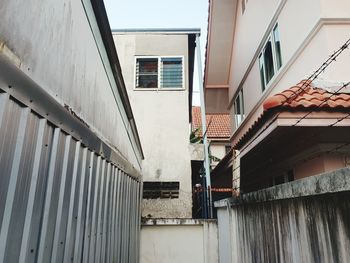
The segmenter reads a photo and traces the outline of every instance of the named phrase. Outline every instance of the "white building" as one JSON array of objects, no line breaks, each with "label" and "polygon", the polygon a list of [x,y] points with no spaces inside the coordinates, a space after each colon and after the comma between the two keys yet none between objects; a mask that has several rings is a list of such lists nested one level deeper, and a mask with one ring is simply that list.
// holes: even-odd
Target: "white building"
[{"label": "white building", "polygon": [[[267,171],[266,165],[270,162],[281,164],[270,166],[276,167],[277,171],[269,171],[270,175],[253,188],[266,187],[277,182],[300,178],[342,167],[347,163],[340,164],[340,159],[346,158],[338,152],[331,155],[323,155],[330,145],[338,135],[331,136],[335,129],[331,130],[325,143],[329,145],[324,149],[320,140],[309,146],[301,143],[302,137],[294,136],[295,140],[287,139],[293,128],[283,129],[282,126],[293,126],[291,119],[297,120],[297,116],[278,116],[283,118],[274,123],[264,134],[261,129],[266,129],[270,120],[264,111],[263,103],[270,97],[287,89],[308,78],[332,53],[343,45],[349,37],[350,25],[350,2],[346,0],[331,1],[323,0],[268,0],[264,1],[230,0],[210,0],[208,43],[205,74],[206,104],[208,112],[222,112],[229,111],[231,115],[231,144],[238,151],[234,171],[236,188],[240,187],[239,181],[242,176],[246,178],[248,173],[240,174],[245,167],[252,173],[260,173],[260,178],[264,177],[261,171]],[[350,53],[346,50],[310,85],[314,88],[332,87],[320,79],[339,83],[349,81]],[[311,117],[318,120],[318,129],[326,125],[325,119],[341,117],[341,112],[327,117],[319,115]],[[311,111],[305,105],[300,104],[302,115]],[[290,142],[294,145],[300,145],[299,151],[289,147]],[[306,120],[302,125],[309,127],[311,122]],[[342,143],[347,138],[337,137]],[[283,153],[289,153],[281,161]],[[300,94],[299,100],[307,98]],[[275,146],[269,139],[279,143]],[[279,138],[275,132],[283,133]],[[306,135],[306,129],[300,133]],[[265,111],[271,113],[266,106]],[[348,125],[344,122],[338,125]],[[315,133],[320,132],[315,127]],[[317,153],[323,156],[318,158]],[[251,171],[252,166],[256,171]],[[312,152],[306,152],[312,148]],[[277,129],[272,128],[275,124]]]},{"label": "white building", "polygon": [[134,113],[145,155],[145,159],[142,164],[144,187],[142,216],[148,218],[192,218],[192,212],[191,156],[189,150],[189,142],[191,110],[191,102],[194,61],[195,35],[200,33],[199,29],[137,29],[135,30],[113,30],[113,35],[119,56],[126,85]]}]

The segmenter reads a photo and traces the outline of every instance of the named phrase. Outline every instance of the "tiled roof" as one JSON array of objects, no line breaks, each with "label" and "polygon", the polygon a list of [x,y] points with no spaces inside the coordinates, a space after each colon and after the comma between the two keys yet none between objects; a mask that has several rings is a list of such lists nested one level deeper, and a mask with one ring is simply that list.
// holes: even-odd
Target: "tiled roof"
[{"label": "tiled roof", "polygon": [[[206,116],[206,120],[207,128],[209,124],[209,127],[207,133],[207,137],[210,138],[227,138],[227,140],[230,136],[230,118],[229,114],[207,114]],[[193,130],[200,128],[199,136],[202,136],[201,127],[201,112],[200,107],[194,107],[196,106],[192,107],[192,124]]]},{"label": "tiled roof", "polygon": [[233,148],[239,149],[255,134],[274,113],[285,111],[306,111],[304,112],[313,111],[350,111],[350,93],[331,92],[322,88],[316,87],[309,81],[304,80],[296,85],[280,93],[278,93],[266,99],[263,105],[264,112],[260,116],[239,140]]},{"label": "tiled roof", "polygon": [[311,83],[306,81],[303,81],[298,84],[288,89],[269,98],[264,102],[263,107],[265,111],[275,108],[286,109],[313,109],[318,108],[323,110],[332,109],[350,108],[350,94],[342,93],[332,93],[325,90],[321,88],[313,87]]}]

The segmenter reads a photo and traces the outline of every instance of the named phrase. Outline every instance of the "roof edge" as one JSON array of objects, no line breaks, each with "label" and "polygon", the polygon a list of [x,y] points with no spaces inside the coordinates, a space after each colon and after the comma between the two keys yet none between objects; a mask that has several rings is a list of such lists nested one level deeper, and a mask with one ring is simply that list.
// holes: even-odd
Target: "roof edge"
[{"label": "roof edge", "polygon": [[102,39],[109,61],[114,78],[117,84],[117,88],[121,98],[123,106],[126,112],[127,117],[130,123],[132,133],[135,139],[137,147],[140,153],[142,159],[144,159],[144,155],[136,124],[134,120],[133,112],[131,106],[127,92],[122,72],[114,42],[108,18],[105,7],[103,1],[91,0],[92,7]]},{"label": "roof edge", "polygon": [[201,29],[199,28],[129,28],[125,29],[112,29],[112,33],[150,33],[169,34],[201,34]]}]

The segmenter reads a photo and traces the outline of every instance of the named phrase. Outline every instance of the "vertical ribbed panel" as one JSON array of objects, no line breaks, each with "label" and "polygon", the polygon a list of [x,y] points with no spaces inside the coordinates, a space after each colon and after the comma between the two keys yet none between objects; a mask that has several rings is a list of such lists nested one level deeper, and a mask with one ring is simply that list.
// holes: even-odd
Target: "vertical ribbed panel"
[{"label": "vertical ribbed panel", "polygon": [[110,162],[93,152],[74,138],[4,93],[0,93],[0,224],[0,262],[19,262],[24,263],[37,262],[138,262],[138,253],[140,194],[140,183]]}]

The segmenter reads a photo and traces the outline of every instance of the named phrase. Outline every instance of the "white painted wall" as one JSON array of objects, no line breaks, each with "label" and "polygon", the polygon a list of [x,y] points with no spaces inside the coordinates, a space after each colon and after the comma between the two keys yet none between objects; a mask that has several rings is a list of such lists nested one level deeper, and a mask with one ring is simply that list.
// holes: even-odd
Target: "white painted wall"
[{"label": "white painted wall", "polygon": [[154,225],[143,225],[141,229],[141,241],[140,262],[143,263],[218,263],[218,240],[217,225],[216,221],[182,220],[169,220],[158,225],[158,222]]},{"label": "white painted wall", "polygon": [[[337,1],[315,0],[306,1],[300,0],[285,0],[277,1],[269,0],[267,1],[248,1],[244,14],[242,16],[241,6],[238,7],[231,67],[229,95],[231,103],[238,89],[243,88],[246,120],[237,131],[233,124],[234,137],[238,137],[249,128],[262,112],[262,103],[266,98],[291,86],[306,78],[316,69],[337,49],[349,38],[350,24],[350,14],[344,10],[349,10],[350,1],[342,0]],[[283,66],[270,82],[263,93],[261,86],[258,62],[258,57],[272,28],[278,22],[281,41],[282,60]],[[345,51],[334,64],[329,67],[320,77],[330,80],[338,81],[348,81],[348,69],[350,65],[350,52]],[[231,114],[234,111],[231,105]]]},{"label": "white painted wall", "polygon": [[[209,147],[210,153],[211,155],[216,157],[220,159],[222,159],[226,154],[225,144],[226,145],[230,144],[228,143],[224,144],[226,143],[211,142],[210,145],[210,149]],[[219,162],[212,161],[211,163],[212,167],[215,167],[218,163]]]},{"label": "white painted wall", "polygon": [[[114,33],[114,38],[121,64],[124,77],[134,114],[145,156],[142,167],[143,171],[144,181],[180,181],[180,194],[178,199],[159,199],[143,200],[143,207],[142,216],[163,218],[180,217],[191,217],[192,201],[191,176],[191,162],[189,146],[188,69],[188,36],[184,34],[180,35],[133,33]],[[134,72],[135,68],[135,57],[143,55],[164,56],[184,56],[185,78],[185,89],[169,91],[161,90],[134,90],[135,86]]]},{"label": "white painted wall", "polygon": [[117,149],[123,156],[133,164],[136,169],[140,169],[140,155],[132,144],[133,140],[129,123],[119,97],[115,98],[112,89],[116,90],[116,85],[111,74],[109,64],[104,68],[103,59],[106,63],[104,49],[99,51],[89,24],[86,12],[90,13],[94,20],[94,15],[88,5],[84,9],[82,1],[64,0],[60,1],[52,0],[43,1],[35,0],[27,1],[2,1],[0,7],[1,22],[0,27],[0,41],[6,44],[20,60],[20,69],[59,102],[70,106],[75,113],[89,125],[91,129],[113,147]]}]

